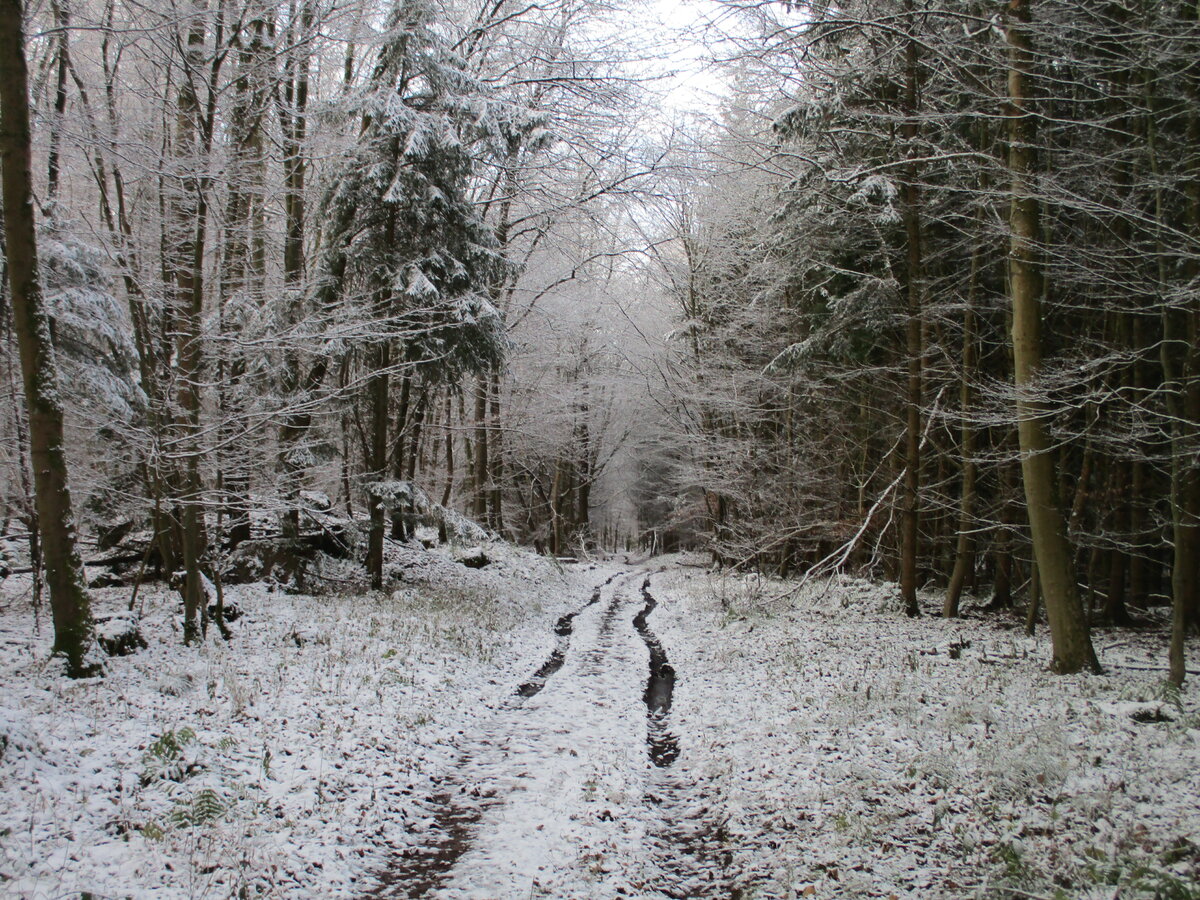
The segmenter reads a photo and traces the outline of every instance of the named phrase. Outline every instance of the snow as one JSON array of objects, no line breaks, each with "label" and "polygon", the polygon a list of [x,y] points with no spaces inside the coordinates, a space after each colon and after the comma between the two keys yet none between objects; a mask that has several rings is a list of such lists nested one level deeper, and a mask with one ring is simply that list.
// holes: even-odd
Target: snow
[{"label": "snow", "polygon": [[[1164,689],[1162,632],[1096,634],[1108,675],[1051,676],[1046,638],[1025,638],[1015,620],[975,614],[954,622],[897,615],[896,587],[840,577],[802,585],[709,573],[693,559],[617,560],[567,567],[490,541],[488,567],[475,571],[453,561],[457,549],[391,545],[389,592],[292,597],[254,584],[230,589],[243,610],[228,646],[214,634],[199,648],[180,647],[178,595],[152,588],[140,623],[150,649],[110,660],[108,678],[71,682],[48,659],[48,634],[34,631],[22,575],[6,579],[0,599],[0,872],[6,896],[192,896],[518,898],[1105,897],[1195,896],[1200,868],[1200,709],[1193,695]],[[646,578],[657,606],[647,619],[677,675],[667,725],[681,751],[672,765],[656,766],[647,747],[647,644],[634,627]],[[556,647],[566,650],[532,697],[517,692]],[[117,612],[127,599],[123,590],[98,591],[100,612]]]},{"label": "snow", "polygon": [[[1045,670],[1050,651],[1046,638],[1027,639],[1003,619],[968,618],[951,624],[931,616],[913,622],[895,613],[898,589],[846,578],[810,584],[793,597],[779,584],[675,568],[658,582],[662,616],[658,631],[680,676],[673,715],[684,744],[682,760],[722,798],[732,854],[728,877],[751,896],[1005,897],[1012,896],[1113,897],[1154,896],[1153,888],[1200,884],[1200,751],[1195,730],[1200,714],[1194,695],[1162,699],[1165,672],[1129,668],[1132,652],[1144,669],[1165,668],[1164,634],[1134,635],[1124,653],[1101,655],[1110,675],[1058,677]],[[1177,720],[1137,724],[1130,712],[1169,707]],[[940,598],[930,594],[926,611],[937,609]]]},{"label": "snow", "polygon": [[[107,678],[69,681],[49,658],[49,625],[45,611],[38,631],[28,603],[28,577],[13,576],[0,583],[0,679],[0,894],[16,897],[58,897],[88,891],[100,896],[227,897],[245,888],[248,896],[346,896],[404,840],[418,802],[450,758],[452,739],[474,715],[510,692],[526,665],[552,645],[551,623],[585,588],[575,586],[588,576],[565,574],[544,560],[500,546],[488,546],[493,562],[486,570],[469,570],[438,554],[395,548],[393,564],[404,563],[406,587],[388,594],[290,596],[255,585],[232,587],[229,597],[246,611],[227,646],[213,628],[197,650],[181,647],[179,594],[162,588],[142,588],[146,605],[140,623],[150,649],[109,661]],[[97,614],[121,611],[127,602],[127,589],[94,590]]]}]

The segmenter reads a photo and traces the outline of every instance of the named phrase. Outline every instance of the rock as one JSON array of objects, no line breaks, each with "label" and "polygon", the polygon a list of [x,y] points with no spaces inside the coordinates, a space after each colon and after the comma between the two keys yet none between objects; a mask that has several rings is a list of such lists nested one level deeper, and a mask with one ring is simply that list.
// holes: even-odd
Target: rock
[{"label": "rock", "polygon": [[327,512],[333,509],[333,504],[328,495],[322,492],[305,490],[300,492],[300,500],[307,509],[323,512]]},{"label": "rock", "polygon": [[[223,611],[224,615],[224,621],[228,623],[236,621],[245,615],[245,611],[237,604],[227,600],[224,605]],[[208,616],[211,620],[216,621],[217,605],[213,603],[207,607]]]},{"label": "rock", "polygon": [[138,523],[130,519],[113,523],[100,527],[97,531],[96,547],[98,551],[106,551],[118,547],[121,543],[134,529]]},{"label": "rock", "polygon": [[124,584],[124,580],[119,576],[110,571],[103,571],[92,577],[88,582],[89,588],[100,588],[117,587]]},{"label": "rock", "polygon": [[465,550],[456,555],[456,561],[469,568],[480,569],[490,564],[491,560],[485,553],[481,547],[476,546]]},{"label": "rock", "polygon": [[148,647],[147,643],[140,631],[140,627],[136,616],[131,613],[119,613],[96,618],[95,627],[97,641],[108,656],[126,656]]}]

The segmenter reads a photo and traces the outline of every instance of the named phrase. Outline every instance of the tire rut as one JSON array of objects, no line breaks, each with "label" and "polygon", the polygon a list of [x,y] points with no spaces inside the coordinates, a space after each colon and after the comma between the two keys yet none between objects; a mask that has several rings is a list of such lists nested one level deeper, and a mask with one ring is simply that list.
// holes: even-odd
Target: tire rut
[{"label": "tire rut", "polygon": [[[452,774],[444,781],[444,789],[428,797],[430,822],[425,840],[398,853],[377,877],[379,883],[367,896],[373,900],[400,900],[425,896],[448,882],[459,859],[471,849],[475,829],[488,811],[503,801],[496,794],[468,786],[459,776],[471,765],[471,757],[463,753],[455,764]],[[540,692],[550,677],[563,666],[570,643],[575,618],[585,610],[599,602],[603,589],[626,572],[612,575],[596,588],[587,602],[580,608],[559,618],[553,629],[558,639],[555,649],[530,680],[519,686],[515,694],[523,700]],[[606,611],[601,635],[612,630],[610,622],[620,604],[616,595]]]},{"label": "tire rut", "polygon": [[643,699],[647,710],[647,741],[650,758],[658,772],[648,785],[644,798],[647,804],[657,809],[660,826],[651,836],[651,850],[658,875],[645,886],[658,896],[680,900],[738,900],[742,896],[729,869],[733,861],[725,821],[717,809],[721,804],[708,794],[701,779],[690,776],[686,766],[676,767],[681,752],[677,736],[668,728],[676,678],[676,672],[669,663],[665,650],[646,620],[658,604],[649,589],[651,577],[647,575],[641,587],[644,604],[634,620],[634,626],[646,645],[650,655],[649,674]]},{"label": "tire rut", "polygon": [[527,699],[539,693],[545,686],[550,677],[559,671],[565,662],[574,628],[574,619],[585,610],[599,602],[602,590],[622,573],[615,573],[595,589],[589,600],[579,609],[564,615],[557,620],[553,630],[558,639],[555,647],[548,658],[529,680],[521,684],[516,691],[518,696]]},{"label": "tire rut", "polygon": [[649,675],[643,698],[647,709],[647,740],[650,757],[655,766],[662,768],[672,766],[680,754],[678,740],[668,727],[676,674],[669,662],[661,643],[647,623],[647,618],[657,605],[657,601],[649,591],[650,577],[646,576],[641,588],[644,606],[633,619],[634,627],[645,643],[649,654]]}]

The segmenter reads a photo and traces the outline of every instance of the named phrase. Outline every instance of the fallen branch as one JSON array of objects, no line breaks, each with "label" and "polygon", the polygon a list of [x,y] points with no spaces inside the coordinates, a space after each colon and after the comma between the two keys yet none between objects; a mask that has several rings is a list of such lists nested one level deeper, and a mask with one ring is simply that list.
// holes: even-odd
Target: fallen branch
[{"label": "fallen branch", "polygon": [[[812,579],[828,573],[832,576],[843,566],[869,528],[880,507],[904,478],[905,473],[903,469],[897,476],[880,494],[867,512],[860,527],[848,541],[807,570],[794,587],[773,598],[770,602],[775,602],[796,594]],[[920,443],[920,449],[924,450],[935,415],[945,390],[944,386],[939,392],[927,417]],[[825,568],[835,557],[839,558],[826,570]]]}]

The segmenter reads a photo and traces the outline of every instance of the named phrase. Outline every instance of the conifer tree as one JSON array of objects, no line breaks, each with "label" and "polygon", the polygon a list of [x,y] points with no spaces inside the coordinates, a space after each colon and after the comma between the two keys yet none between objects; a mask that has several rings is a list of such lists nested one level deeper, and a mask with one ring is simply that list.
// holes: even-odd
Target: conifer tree
[{"label": "conifer tree", "polygon": [[[392,385],[397,375],[453,378],[462,373],[483,371],[502,355],[502,323],[486,292],[502,262],[496,251],[496,238],[469,201],[468,190],[475,165],[472,144],[488,139],[500,140],[483,87],[471,77],[436,25],[431,9],[421,0],[402,0],[391,13],[390,33],[357,104],[362,124],[359,140],[333,182],[324,206],[330,227],[322,274],[325,299],[341,305],[343,315],[361,324],[367,430],[364,453],[367,483],[385,482],[393,449],[391,422]],[[383,492],[369,489],[370,528],[367,565],[374,586],[381,587],[385,514]]]}]

